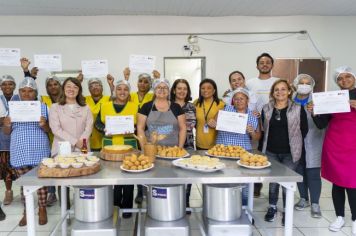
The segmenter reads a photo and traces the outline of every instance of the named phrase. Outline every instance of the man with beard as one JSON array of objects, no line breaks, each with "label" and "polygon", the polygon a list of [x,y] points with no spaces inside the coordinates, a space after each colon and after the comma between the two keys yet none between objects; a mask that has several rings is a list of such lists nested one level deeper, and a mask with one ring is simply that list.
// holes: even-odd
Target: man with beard
[{"label": "man with beard", "polygon": [[[262,107],[269,102],[269,98],[270,90],[274,82],[280,78],[272,77],[271,72],[274,64],[274,60],[270,54],[266,53],[262,53],[261,55],[257,57],[256,62],[257,66],[256,67],[259,72],[259,76],[256,78],[252,78],[246,81],[247,87],[250,91],[254,92],[257,100],[256,107],[259,113],[262,111]],[[254,196],[259,198],[262,187],[262,183],[255,183],[254,188]]]},{"label": "man with beard", "polygon": [[257,109],[260,113],[261,112],[263,105],[267,104],[269,100],[269,97],[270,89],[272,85],[275,81],[279,79],[280,78],[272,77],[271,72],[273,67],[274,59],[267,53],[262,53],[261,55],[257,57],[256,64],[257,64],[256,68],[257,68],[259,72],[259,76],[256,78],[252,78],[246,81],[247,83],[247,87],[248,89],[256,94],[257,102]]}]

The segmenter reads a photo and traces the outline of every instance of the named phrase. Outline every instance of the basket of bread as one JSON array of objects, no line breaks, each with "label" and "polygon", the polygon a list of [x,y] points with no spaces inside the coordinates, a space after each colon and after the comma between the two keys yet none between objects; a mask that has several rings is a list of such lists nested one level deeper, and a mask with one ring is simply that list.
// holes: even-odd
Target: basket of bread
[{"label": "basket of bread", "polygon": [[88,175],[96,173],[100,170],[100,162],[98,157],[94,156],[86,156],[76,155],[60,156],[60,155],[53,158],[44,158],[41,163],[38,170],[38,177],[70,177]]},{"label": "basket of bread", "polygon": [[188,157],[189,155],[189,153],[183,148],[181,148],[177,146],[170,147],[168,146],[163,146],[157,145],[157,153],[156,157],[163,159],[174,159]]},{"label": "basket of bread", "polygon": [[133,155],[127,156],[124,158],[123,163],[120,167],[121,170],[128,172],[135,172],[133,173],[139,172],[143,172],[151,169],[155,166],[154,165],[151,158],[142,154],[138,156],[135,154],[131,154]]},{"label": "basket of bread", "polygon": [[225,145],[221,144],[217,144],[206,152],[207,155],[215,157],[231,159],[239,159],[243,154],[248,153],[245,149],[240,146]]},{"label": "basket of bread", "polygon": [[183,158],[175,160],[172,162],[174,166],[180,167],[186,169],[198,171],[203,172],[212,172],[220,170],[225,168],[225,164],[221,162],[218,158],[214,158],[207,156],[193,155],[189,158]]},{"label": "basket of bread", "polygon": [[246,153],[244,154],[243,154],[237,162],[238,165],[244,167],[252,169],[262,169],[270,166],[271,164],[266,156],[257,154]]},{"label": "basket of bread", "polygon": [[134,154],[138,155],[140,152],[139,150],[135,149],[130,145],[109,145],[103,147],[100,153],[100,157],[104,160],[111,161],[122,161],[126,156],[130,156],[133,154]]}]

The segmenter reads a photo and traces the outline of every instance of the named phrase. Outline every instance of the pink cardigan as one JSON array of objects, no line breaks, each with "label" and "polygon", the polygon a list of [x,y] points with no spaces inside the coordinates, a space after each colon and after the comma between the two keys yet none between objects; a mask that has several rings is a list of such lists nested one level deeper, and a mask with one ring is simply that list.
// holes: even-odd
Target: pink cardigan
[{"label": "pink cardigan", "polygon": [[72,146],[72,150],[75,150],[75,145],[78,140],[86,138],[87,142],[87,147],[90,148],[89,140],[92,131],[93,125],[93,117],[89,107],[87,105],[82,107],[77,104],[75,104],[73,109],[70,108],[68,104],[64,105],[59,105],[57,102],[50,107],[49,114],[49,124],[53,134],[54,134],[54,138],[51,152],[52,156],[58,154],[58,142],[63,141],[69,141]]}]

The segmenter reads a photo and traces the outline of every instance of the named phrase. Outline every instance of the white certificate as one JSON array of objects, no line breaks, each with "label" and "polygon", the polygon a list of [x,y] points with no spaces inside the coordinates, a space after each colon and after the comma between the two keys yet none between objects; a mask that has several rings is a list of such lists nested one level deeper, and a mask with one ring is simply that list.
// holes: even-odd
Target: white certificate
[{"label": "white certificate", "polygon": [[41,55],[37,54],[38,55],[34,55],[34,66],[39,68],[50,72],[61,72],[62,70],[62,58],[60,54],[45,54]]},{"label": "white certificate", "polygon": [[219,111],[217,122],[216,130],[218,130],[230,132],[235,133],[246,134],[247,123],[248,119],[248,114],[232,112],[224,111]]},{"label": "white certificate", "polygon": [[129,134],[134,133],[134,119],[133,115],[128,115],[130,116],[106,116],[105,119],[106,134],[108,135],[123,134]]},{"label": "white certificate", "polygon": [[41,105],[40,101],[9,101],[9,115],[11,119],[11,122],[38,122],[40,121],[41,113]]},{"label": "white certificate", "polygon": [[85,78],[92,78],[97,77],[101,78],[102,77],[106,77],[108,73],[108,60],[84,60],[82,61],[81,62],[82,72]]},{"label": "white certificate", "polygon": [[19,48],[0,48],[0,66],[20,66],[20,57],[21,57]]},{"label": "white certificate", "polygon": [[155,56],[143,55],[130,55],[129,62],[129,67],[131,71],[136,72],[140,72],[151,73],[155,68]]},{"label": "white certificate", "polygon": [[315,115],[316,114],[326,114],[335,113],[350,112],[349,94],[349,90],[340,90],[336,91],[325,92],[313,93],[312,95],[312,99],[314,106],[313,110]]}]

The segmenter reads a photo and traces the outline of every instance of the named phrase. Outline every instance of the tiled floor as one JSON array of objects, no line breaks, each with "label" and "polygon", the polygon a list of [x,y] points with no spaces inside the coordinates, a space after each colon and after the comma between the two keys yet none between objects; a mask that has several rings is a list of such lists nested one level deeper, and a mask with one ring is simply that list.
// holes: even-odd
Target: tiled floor
[{"label": "tiled floor", "polygon": [[[296,236],[343,236],[347,235],[351,236],[351,219],[348,203],[346,203],[346,224],[342,231],[335,233],[328,230],[328,226],[335,218],[331,196],[331,187],[330,183],[323,181],[322,192],[320,202],[323,216],[320,220],[310,217],[310,207],[303,211],[294,211],[294,222],[293,235]],[[0,222],[0,236],[15,236],[26,235],[26,227],[20,227],[17,225],[22,215],[23,209],[19,196],[19,188],[15,183],[13,188],[15,197],[14,202],[9,206],[3,206],[3,210],[7,215],[6,220]],[[264,222],[263,219],[267,205],[267,195],[268,187],[266,184],[262,191],[262,197],[255,199],[254,210],[256,215],[261,217],[261,225],[257,224],[253,231],[253,236],[260,236],[267,235],[262,226],[264,226],[269,234],[275,236],[281,236],[285,234],[281,225],[281,215],[279,212],[277,219],[273,222]],[[37,225],[37,231],[39,236],[49,235],[60,218],[60,208],[58,202],[53,207],[47,208],[48,216],[49,221],[47,225],[41,226]],[[126,219],[121,222],[119,236],[133,236],[134,216],[130,219]],[[193,185],[191,197],[191,207],[202,207],[201,191],[201,187]],[[191,228],[191,236],[196,236],[201,235],[199,229],[199,223],[193,215],[189,216]],[[1,182],[0,193],[0,199],[3,199],[4,191],[4,186]],[[298,201],[298,192],[296,192],[295,201]],[[281,198],[278,204],[279,209],[281,209]],[[198,217],[198,220],[202,218]]]}]

